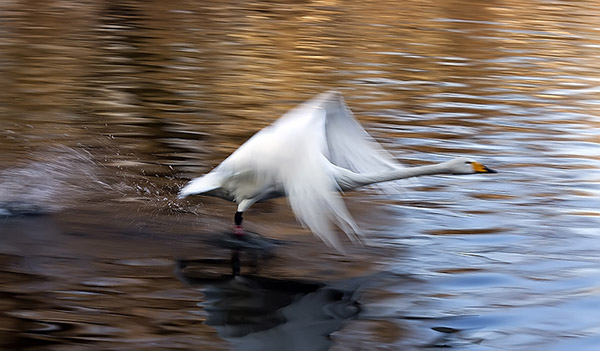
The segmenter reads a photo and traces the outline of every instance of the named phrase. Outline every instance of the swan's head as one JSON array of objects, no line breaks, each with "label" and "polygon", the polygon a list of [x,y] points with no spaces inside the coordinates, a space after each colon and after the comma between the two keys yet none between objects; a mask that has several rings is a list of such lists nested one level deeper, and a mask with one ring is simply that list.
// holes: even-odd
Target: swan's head
[{"label": "swan's head", "polygon": [[498,173],[494,170],[490,169],[482,164],[478,162],[468,158],[463,157],[459,157],[444,163],[448,170],[448,173],[453,174],[464,174],[487,173]]}]

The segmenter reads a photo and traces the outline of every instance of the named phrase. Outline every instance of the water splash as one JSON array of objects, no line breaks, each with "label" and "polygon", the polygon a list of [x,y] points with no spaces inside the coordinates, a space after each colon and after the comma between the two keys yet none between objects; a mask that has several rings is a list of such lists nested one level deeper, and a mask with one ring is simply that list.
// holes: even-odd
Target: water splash
[{"label": "water splash", "polygon": [[99,188],[105,188],[109,187],[99,179],[99,166],[94,162],[90,153],[83,149],[77,149],[65,146],[55,146],[32,154],[29,162],[19,167],[10,168],[0,171],[0,215],[8,216],[23,215],[35,215],[60,211],[69,205],[73,205],[90,195]]}]

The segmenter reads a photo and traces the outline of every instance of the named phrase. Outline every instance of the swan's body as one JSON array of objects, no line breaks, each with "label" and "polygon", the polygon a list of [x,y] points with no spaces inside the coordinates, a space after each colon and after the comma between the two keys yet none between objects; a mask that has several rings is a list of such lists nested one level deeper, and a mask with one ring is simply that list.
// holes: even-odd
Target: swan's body
[{"label": "swan's body", "polygon": [[361,234],[340,197],[339,191],[348,190],[367,185],[424,175],[489,173],[493,172],[481,164],[465,158],[459,158],[439,164],[409,168],[403,168],[369,136],[356,120],[338,92],[327,92],[312,99],[291,110],[272,124],[257,133],[209,173],[190,182],[180,191],[180,198],[195,194],[214,196],[237,202],[236,224],[240,226],[242,219],[241,214],[256,202],[286,195],[298,220],[329,245],[339,248],[338,238],[331,230],[330,221],[335,222],[352,240]]}]

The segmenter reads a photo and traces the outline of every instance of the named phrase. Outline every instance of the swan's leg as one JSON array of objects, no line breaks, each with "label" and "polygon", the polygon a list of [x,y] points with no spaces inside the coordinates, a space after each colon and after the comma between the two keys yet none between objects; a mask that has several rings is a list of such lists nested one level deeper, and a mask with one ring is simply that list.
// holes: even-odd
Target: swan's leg
[{"label": "swan's leg", "polygon": [[242,217],[243,212],[239,211],[238,210],[235,214],[234,219],[235,226],[234,231],[235,235],[239,236],[243,236],[245,233],[245,232],[242,225],[241,226],[243,219],[243,215]]},{"label": "swan's leg", "polygon": [[244,211],[249,208],[252,204],[256,202],[256,200],[254,199],[244,199],[240,201],[238,206],[237,211],[234,217],[235,227],[234,232],[237,236],[241,236],[245,235],[245,232],[242,226],[243,216],[242,216]]}]

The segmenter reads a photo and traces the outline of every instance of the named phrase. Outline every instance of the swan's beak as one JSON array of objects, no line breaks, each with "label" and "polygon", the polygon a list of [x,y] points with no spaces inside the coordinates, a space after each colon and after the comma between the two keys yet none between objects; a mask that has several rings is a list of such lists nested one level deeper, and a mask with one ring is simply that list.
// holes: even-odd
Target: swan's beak
[{"label": "swan's beak", "polygon": [[472,165],[473,169],[475,173],[496,173],[498,172],[487,167],[482,164],[477,162],[473,162]]}]

